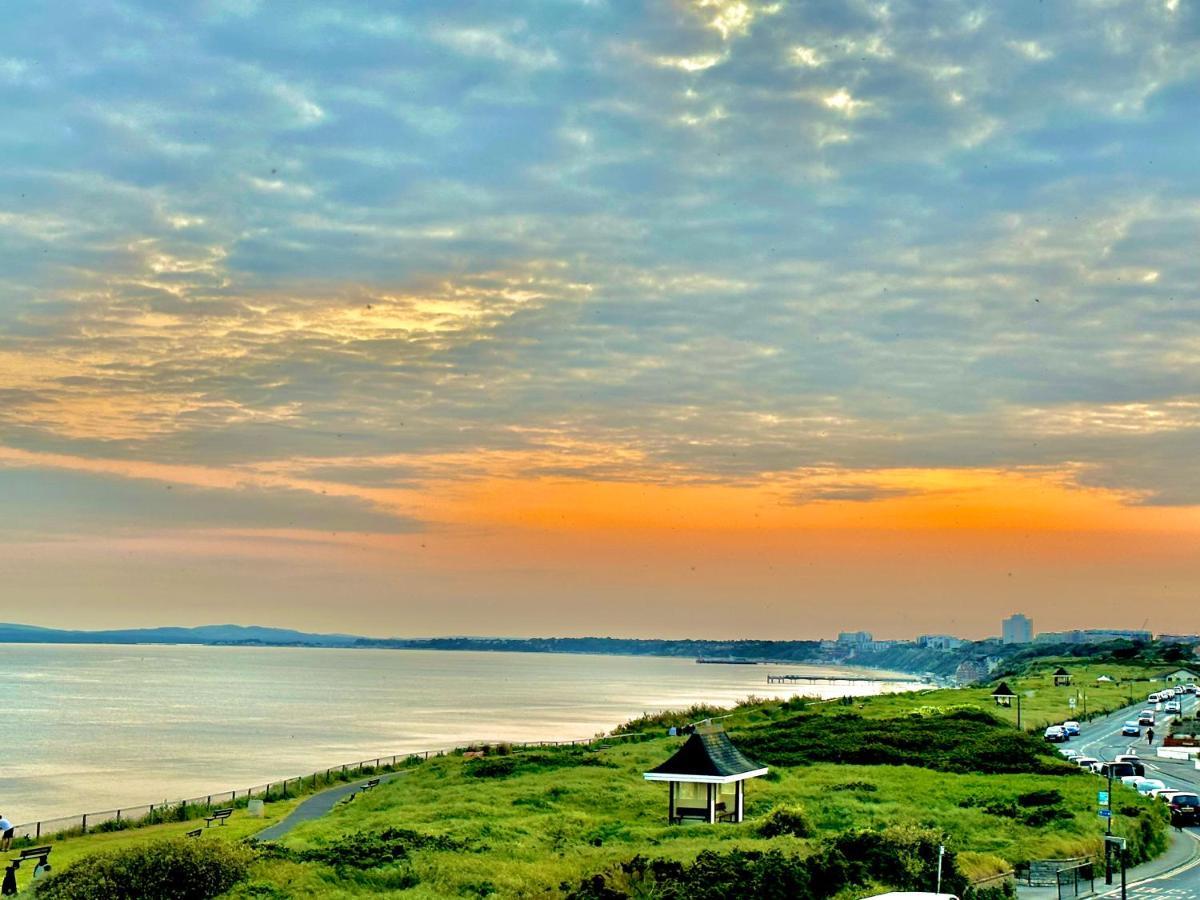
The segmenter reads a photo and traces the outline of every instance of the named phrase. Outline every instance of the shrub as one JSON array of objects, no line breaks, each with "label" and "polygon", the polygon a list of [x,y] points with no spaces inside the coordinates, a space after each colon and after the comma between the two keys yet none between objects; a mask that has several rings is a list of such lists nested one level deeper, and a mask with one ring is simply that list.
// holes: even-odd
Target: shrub
[{"label": "shrub", "polygon": [[801,807],[794,805],[781,805],[773,809],[765,818],[758,831],[761,835],[768,838],[783,835],[788,835],[801,838],[812,836],[812,827],[806,814]]},{"label": "shrub", "polygon": [[223,894],[246,877],[254,857],[253,851],[240,844],[190,839],[172,839],[84,857],[41,884],[37,893],[38,900],[121,900],[151,897],[167,900],[204,900]]},{"label": "shrub", "polygon": [[1031,773],[1076,776],[1080,770],[1067,764],[1038,737],[1016,731],[984,710],[962,708],[929,714],[877,719],[864,718],[855,713],[802,714],[766,725],[750,727],[732,736],[736,744],[750,757],[771,765],[797,766],[820,762],[866,765],[912,765],[965,774]]},{"label": "shrub", "polygon": [[380,832],[360,832],[344,835],[325,845],[301,851],[291,851],[275,846],[271,851],[275,856],[292,857],[300,861],[317,862],[332,866],[366,870],[390,865],[407,859],[412,851],[425,849],[444,850],[462,850],[465,845],[449,837],[437,835],[429,835],[403,828],[390,828]]},{"label": "shrub", "polygon": [[[880,830],[847,831],[827,843],[811,856],[786,855],[779,851],[703,851],[690,863],[637,856],[609,872],[587,877],[574,887],[566,883],[560,887],[570,900],[620,900],[624,898],[653,896],[665,900],[721,900],[731,897],[754,897],[769,900],[828,900],[847,888],[879,883],[900,890],[926,890],[935,882],[941,834],[928,829],[896,826]],[[952,851],[946,853],[941,871],[943,891],[962,895],[968,886]]]},{"label": "shrub", "polygon": [[843,784],[831,786],[830,790],[837,791],[877,792],[877,786],[869,782],[861,781],[851,781]]}]

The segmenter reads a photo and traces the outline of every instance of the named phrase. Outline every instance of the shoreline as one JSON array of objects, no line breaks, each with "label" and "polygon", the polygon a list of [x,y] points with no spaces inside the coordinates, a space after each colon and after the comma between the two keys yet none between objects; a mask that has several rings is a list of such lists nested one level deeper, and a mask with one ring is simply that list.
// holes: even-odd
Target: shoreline
[{"label": "shoreline", "polygon": [[[748,698],[831,697],[918,690],[924,687],[916,677],[888,683],[884,671],[798,663],[779,667],[703,666],[678,658],[527,652],[461,651],[400,654],[317,654],[300,647],[287,654],[256,654],[249,648],[215,649],[205,645],[34,645],[23,643],[0,652],[0,668],[8,671],[0,696],[15,713],[0,725],[0,735],[16,743],[6,774],[5,813],[26,823],[125,809],[136,793],[160,806],[163,799],[208,796],[211,785],[264,785],[351,760],[382,758],[476,743],[568,741],[607,732],[642,715],[703,704],[728,708]],[[765,684],[768,672],[805,674],[821,680],[811,683]],[[77,712],[68,727],[62,717],[47,715],[62,702]],[[835,683],[837,678],[859,673],[880,679],[854,684]],[[159,748],[149,760],[146,740]]]}]

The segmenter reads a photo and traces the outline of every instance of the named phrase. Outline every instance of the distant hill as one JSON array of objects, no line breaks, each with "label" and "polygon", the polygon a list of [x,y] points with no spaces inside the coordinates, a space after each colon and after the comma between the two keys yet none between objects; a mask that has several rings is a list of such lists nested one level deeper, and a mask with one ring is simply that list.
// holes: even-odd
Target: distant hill
[{"label": "distant hill", "polygon": [[359,638],[353,635],[308,633],[294,630],[259,626],[223,625],[211,625],[195,627],[167,627],[87,631],[81,630],[65,630],[18,624],[0,623],[0,643],[54,643],[129,644],[161,643],[178,644],[343,647],[352,646]]}]

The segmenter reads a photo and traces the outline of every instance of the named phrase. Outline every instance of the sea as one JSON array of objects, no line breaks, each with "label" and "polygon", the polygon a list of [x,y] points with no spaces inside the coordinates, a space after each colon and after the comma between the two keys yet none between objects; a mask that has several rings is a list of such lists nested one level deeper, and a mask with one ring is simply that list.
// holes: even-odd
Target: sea
[{"label": "sea", "polygon": [[846,675],[847,670],[809,666],[697,664],[693,659],[566,654],[164,645],[58,645],[0,644],[0,814],[18,823],[193,797],[252,786],[366,759],[460,746],[472,742],[567,740],[594,737],[637,715],[701,703],[731,704],[749,696],[788,697],[798,694],[827,698],[911,689],[917,685],[881,681],[767,685],[767,674]]}]

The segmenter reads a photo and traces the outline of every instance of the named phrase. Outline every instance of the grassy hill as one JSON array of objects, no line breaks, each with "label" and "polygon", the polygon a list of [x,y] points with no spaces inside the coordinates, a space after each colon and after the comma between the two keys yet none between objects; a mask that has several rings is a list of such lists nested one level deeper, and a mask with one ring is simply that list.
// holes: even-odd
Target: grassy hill
[{"label": "grassy hill", "polygon": [[[1032,858],[1094,855],[1101,850],[1101,830],[1095,811],[1095,780],[1068,765],[1037,737],[1012,728],[1013,710],[996,708],[987,688],[928,691],[841,702],[753,701],[736,708],[722,721],[741,749],[772,767],[771,775],[748,783],[745,822],[739,825],[666,825],[666,786],[643,780],[642,773],[668,757],[683,740],[665,736],[668,725],[723,712],[712,710],[650,715],[622,729],[629,735],[591,747],[517,751],[495,746],[481,759],[452,755],[414,765],[401,777],[296,830],[278,846],[259,852],[229,897],[363,897],[395,894],[415,898],[491,896],[601,898],[671,895],[664,878],[676,885],[798,883],[796,896],[820,897],[817,881],[846,885],[838,899],[862,896],[877,885],[912,886],[902,878],[922,878],[929,848],[944,840],[958,878],[980,879]],[[1033,728],[1068,711],[1067,698],[1088,691],[1089,713],[1148,691],[1148,670],[1103,671],[1122,683],[1095,685],[1100,670],[1073,668],[1081,688],[1055,688],[1050,682],[1051,663],[1009,681],[1024,697],[1025,724]],[[1135,859],[1154,855],[1166,844],[1162,805],[1121,788],[1114,830],[1128,837]],[[55,854],[59,866],[85,853],[144,846],[163,833],[181,833],[191,825],[179,825],[66,840]],[[851,866],[846,848],[868,846],[884,863],[874,869]],[[235,841],[249,831],[244,820],[201,836],[204,842]]]}]

